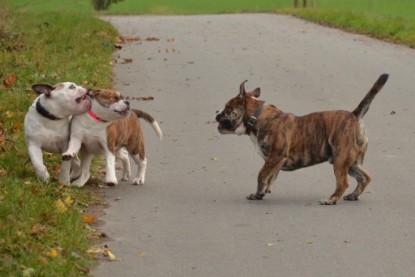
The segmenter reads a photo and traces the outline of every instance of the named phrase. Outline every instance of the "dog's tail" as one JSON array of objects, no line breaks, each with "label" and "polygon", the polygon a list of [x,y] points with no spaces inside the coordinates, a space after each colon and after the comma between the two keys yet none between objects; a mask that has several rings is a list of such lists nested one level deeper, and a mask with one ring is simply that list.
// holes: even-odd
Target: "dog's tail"
[{"label": "dog's tail", "polygon": [[382,88],[388,79],[389,75],[387,74],[382,74],[375,83],[358,106],[352,113],[357,117],[360,119],[366,114],[372,101],[376,95]]},{"label": "dog's tail", "polygon": [[150,115],[140,110],[134,109],[131,110],[136,114],[138,118],[142,118],[150,124],[157,135],[160,139],[161,141],[162,137],[162,132],[156,120]]}]

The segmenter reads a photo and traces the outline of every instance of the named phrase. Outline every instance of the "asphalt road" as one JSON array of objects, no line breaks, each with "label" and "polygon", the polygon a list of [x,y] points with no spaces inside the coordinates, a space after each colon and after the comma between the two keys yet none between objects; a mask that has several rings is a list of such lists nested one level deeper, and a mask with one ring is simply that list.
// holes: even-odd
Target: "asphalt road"
[{"label": "asphalt road", "polygon": [[[96,276],[333,276],[415,276],[415,185],[413,181],[415,161],[415,50],[320,26],[286,16],[266,14],[203,16],[138,16],[106,18],[125,36],[138,37],[144,40],[127,43],[116,53],[115,76],[116,87],[127,95],[134,96],[152,95],[156,99],[151,102],[133,102],[134,106],[150,113],[160,122],[165,137],[160,142],[150,127],[144,123],[148,164],[146,183],[142,188],[124,183],[104,190],[110,206],[102,218],[105,223],[99,228],[112,238],[107,244],[119,260],[114,262],[104,261],[92,272]],[[364,165],[374,178],[359,202],[340,201],[334,206],[320,206],[319,200],[326,198],[335,190],[334,175],[328,163],[292,172],[281,172],[266,200],[255,202],[246,200],[246,196],[255,191],[257,174],[263,163],[247,136],[220,136],[214,121],[215,112],[223,108],[226,101],[238,93],[239,84],[247,79],[247,90],[261,87],[263,99],[284,111],[302,115],[319,110],[354,109],[381,73],[390,73],[389,81],[375,99],[364,119],[370,143]],[[351,179],[350,192],[356,186]],[[132,59],[131,63],[122,63],[124,59]]]}]

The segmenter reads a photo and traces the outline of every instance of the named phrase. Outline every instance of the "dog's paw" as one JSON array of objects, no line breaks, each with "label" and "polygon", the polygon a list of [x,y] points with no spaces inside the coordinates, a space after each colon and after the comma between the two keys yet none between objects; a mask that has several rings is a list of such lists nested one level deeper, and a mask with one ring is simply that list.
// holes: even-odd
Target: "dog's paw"
[{"label": "dog's paw", "polygon": [[124,171],[123,174],[122,179],[120,180],[124,181],[128,181],[131,177],[131,173],[128,171]]},{"label": "dog's paw", "polygon": [[81,174],[81,176],[76,180],[71,183],[70,186],[81,187],[83,187],[89,179],[90,178],[90,174]]},{"label": "dog's paw", "polygon": [[356,195],[352,193],[351,194],[344,196],[343,199],[347,201],[355,201],[359,200],[357,195]]},{"label": "dog's paw", "polygon": [[264,196],[265,195],[259,194],[261,193],[257,193],[255,194],[251,194],[247,196],[247,199],[250,200],[262,200]]},{"label": "dog's paw", "polygon": [[50,179],[50,176],[47,170],[44,171],[38,172],[37,171],[37,175],[39,179],[43,182],[48,183]]},{"label": "dog's paw", "polygon": [[336,201],[329,199],[322,199],[324,200],[320,200],[320,204],[323,205],[335,205],[336,203]]},{"label": "dog's paw", "polygon": [[106,185],[110,187],[114,187],[115,186],[119,184],[116,182],[105,182]]},{"label": "dog's paw", "polygon": [[144,184],[144,179],[140,178],[135,178],[132,184],[135,185],[139,186],[143,186]]},{"label": "dog's paw", "polygon": [[63,161],[68,161],[70,160],[75,156],[73,155],[68,152],[64,153],[63,153],[61,157]]}]

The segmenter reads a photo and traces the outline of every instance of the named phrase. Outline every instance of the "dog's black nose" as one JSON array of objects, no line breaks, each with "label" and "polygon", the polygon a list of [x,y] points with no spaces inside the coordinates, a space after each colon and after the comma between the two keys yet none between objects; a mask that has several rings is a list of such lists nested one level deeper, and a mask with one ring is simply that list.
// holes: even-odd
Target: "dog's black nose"
[{"label": "dog's black nose", "polygon": [[126,107],[130,108],[130,102],[126,100],[123,102],[128,106]]},{"label": "dog's black nose", "polygon": [[215,118],[217,122],[219,122],[222,116],[222,114],[220,113],[218,114],[217,114]]}]

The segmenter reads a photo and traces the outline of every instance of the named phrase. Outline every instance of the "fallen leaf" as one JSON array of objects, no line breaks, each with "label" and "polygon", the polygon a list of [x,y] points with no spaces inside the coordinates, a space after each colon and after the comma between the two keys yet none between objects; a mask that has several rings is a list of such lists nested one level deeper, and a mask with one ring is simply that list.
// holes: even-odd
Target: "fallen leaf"
[{"label": "fallen leaf", "polygon": [[121,64],[127,64],[132,63],[133,60],[130,58],[124,58],[121,62]]},{"label": "fallen leaf", "polygon": [[21,121],[15,121],[17,122],[13,122],[13,128],[14,130],[18,130],[22,129],[23,125]]},{"label": "fallen leaf", "polygon": [[87,223],[88,224],[92,224],[96,219],[97,218],[93,216],[89,216],[85,215],[83,217],[83,222]]},{"label": "fallen leaf", "polygon": [[46,227],[40,224],[37,223],[33,225],[30,232],[30,235],[34,236],[35,235],[44,234],[46,230]]},{"label": "fallen leaf", "polygon": [[313,241],[309,240],[308,239],[305,243],[310,245],[313,244]]},{"label": "fallen leaf", "polygon": [[73,202],[73,200],[70,195],[65,198],[64,202],[67,206],[72,204]]},{"label": "fallen leaf", "polygon": [[105,245],[103,248],[103,249],[102,253],[104,257],[106,257],[111,261],[115,261],[116,259],[115,255],[111,252],[111,249],[107,246]]},{"label": "fallen leaf", "polygon": [[148,37],[144,40],[149,41],[159,41],[159,38],[153,37]]},{"label": "fallen leaf", "polygon": [[123,44],[128,42],[132,42],[141,41],[141,38],[139,37],[133,37],[123,36],[119,36],[116,38],[116,42],[120,44]]},{"label": "fallen leaf", "polygon": [[139,257],[143,257],[146,256],[146,253],[141,251],[137,254]]},{"label": "fallen leaf", "polygon": [[59,213],[63,213],[67,211],[67,208],[63,201],[60,199],[59,199],[55,201],[55,205],[57,209],[57,210]]},{"label": "fallen leaf", "polygon": [[9,75],[7,75],[5,76],[3,81],[3,85],[4,84],[6,88],[10,88],[14,86],[16,81],[16,75],[17,74],[13,73]]},{"label": "fallen leaf", "polygon": [[14,112],[10,111],[6,111],[5,113],[6,117],[10,118],[14,116]]},{"label": "fallen leaf", "polygon": [[49,249],[45,254],[47,254],[45,255],[51,258],[57,258],[55,257],[59,256],[59,251],[57,249],[53,248]]},{"label": "fallen leaf", "polygon": [[211,160],[216,161],[220,159],[216,157],[211,157]]}]

